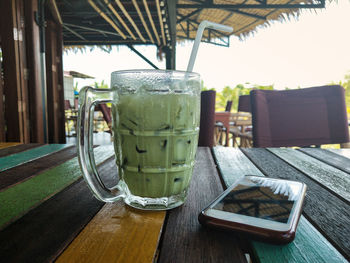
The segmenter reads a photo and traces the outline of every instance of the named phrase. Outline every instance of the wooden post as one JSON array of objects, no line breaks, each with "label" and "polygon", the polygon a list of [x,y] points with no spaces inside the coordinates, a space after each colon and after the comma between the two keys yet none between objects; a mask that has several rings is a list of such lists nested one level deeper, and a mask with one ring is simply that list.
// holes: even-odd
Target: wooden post
[{"label": "wooden post", "polygon": [[169,28],[170,32],[171,44],[170,48],[167,48],[166,53],[166,68],[169,69],[175,70],[176,68],[176,59],[175,61],[176,55],[176,2],[178,1],[172,0],[167,0],[167,4],[169,17]]},{"label": "wooden post", "polygon": [[[3,102],[4,104],[3,96],[4,92],[3,91],[3,84],[2,71],[2,67],[1,58],[0,61],[0,142],[5,142],[5,120],[4,111],[4,107]],[[0,48],[1,46],[1,37],[0,39]]]},{"label": "wooden post", "polygon": [[48,121],[48,133],[49,143],[65,143],[64,101],[63,94],[63,80],[62,57],[62,39],[60,35],[62,35],[62,27],[51,20],[47,20],[47,25],[45,34],[46,48],[46,69],[47,91],[47,99]]},{"label": "wooden post", "polygon": [[5,106],[5,119],[7,130],[6,137],[8,141],[19,141],[23,143],[30,143],[30,133],[28,105],[28,98],[26,80],[26,62],[24,36],[24,19],[23,0],[0,0],[0,34],[2,38],[3,66],[4,70],[4,84]]},{"label": "wooden post", "polygon": [[26,32],[26,47],[28,71],[28,90],[29,107],[31,127],[30,132],[31,142],[40,143],[45,143],[45,137],[44,133],[47,129],[43,128],[46,123],[44,123],[43,112],[44,107],[43,106],[43,102],[42,95],[43,97],[42,87],[41,74],[43,74],[40,63],[40,45],[39,26],[36,24],[34,15],[38,12],[38,0],[25,0],[24,3],[25,16]]},{"label": "wooden post", "polygon": [[65,126],[65,118],[64,97],[64,81],[63,60],[63,38],[62,25],[58,24],[57,25],[56,35],[57,37],[57,51],[56,55],[57,69],[57,82],[58,91],[57,89],[58,95],[58,109],[57,109],[59,117],[59,142],[62,143],[66,143]]}]

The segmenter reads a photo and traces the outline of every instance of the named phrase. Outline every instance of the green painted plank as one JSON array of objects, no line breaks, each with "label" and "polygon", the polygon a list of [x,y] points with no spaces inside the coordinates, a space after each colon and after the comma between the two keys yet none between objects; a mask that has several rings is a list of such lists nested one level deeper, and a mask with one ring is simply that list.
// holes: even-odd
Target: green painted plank
[{"label": "green painted plank", "polygon": [[286,149],[272,148],[267,149],[294,167],[330,190],[335,194],[348,201],[350,201],[350,178],[349,174],[342,171],[336,168],[326,164],[318,160],[299,151],[292,149],[284,148]]},{"label": "green painted plank", "polygon": [[[77,157],[46,171],[20,184],[18,184],[0,193],[0,229],[6,224],[22,215],[45,200],[74,182],[75,181],[82,176]],[[96,163],[99,164],[114,155],[114,146],[103,146],[94,150]]]},{"label": "green painted plank", "polygon": [[[253,242],[254,249],[261,263],[264,262],[277,262],[300,263],[304,262],[327,263],[331,262],[334,263],[344,263],[348,262],[337,250],[333,249],[331,244],[304,218],[301,218],[298,227],[295,239],[292,243],[285,245],[272,245],[260,242]],[[311,236],[313,240],[309,240]]]},{"label": "green painted plank", "polygon": [[0,158],[10,155],[18,153],[32,149],[45,145],[43,144],[35,143],[32,143],[28,144],[22,144],[11,147],[3,148],[1,149],[0,147]]},{"label": "green painted plank", "polygon": [[24,163],[40,158],[44,156],[61,150],[67,147],[71,146],[72,145],[64,144],[50,144],[22,152],[3,157],[0,158],[0,172],[11,168]]},{"label": "green painted plank", "polygon": [[337,154],[345,157],[350,159],[350,149],[327,149],[327,150]]},{"label": "green painted plank", "polygon": [[318,148],[300,148],[298,150],[310,156],[323,162],[327,164],[343,171],[349,174],[350,172],[350,168],[349,164],[350,160],[348,158],[331,151],[328,151],[324,149]]},{"label": "green painted plank", "polygon": [[[222,177],[227,187],[231,185],[240,178],[245,175],[249,175],[264,176],[264,174],[257,168],[249,162],[247,162],[247,157],[237,148],[227,147],[223,147],[219,146],[213,148],[213,156],[217,164],[220,171]],[[228,163],[227,161],[228,156],[230,161]]]},{"label": "green painted plank", "polygon": [[[299,263],[308,262],[312,263],[341,262],[347,262],[347,260],[310,224],[304,216],[301,216],[298,227],[295,240],[287,245],[279,246],[258,242],[253,242],[252,245],[256,256],[259,260],[260,263],[298,262]],[[245,171],[245,174],[250,174],[263,175],[255,166],[239,149],[235,149],[223,147],[213,147],[213,153],[219,170],[226,185],[227,186],[231,185],[234,181],[238,179],[240,174]]]},{"label": "green painted plank", "polygon": [[[303,209],[303,214],[313,226],[317,226],[317,228],[327,239],[346,259],[350,260],[350,241],[349,228],[350,208],[349,204],[335,195],[306,175],[287,163],[283,161],[277,156],[263,148],[247,148],[245,149],[241,149],[252,162],[265,174],[273,178],[279,178],[299,181],[304,183],[308,186]],[[319,148],[309,148],[316,153],[319,153]]]}]

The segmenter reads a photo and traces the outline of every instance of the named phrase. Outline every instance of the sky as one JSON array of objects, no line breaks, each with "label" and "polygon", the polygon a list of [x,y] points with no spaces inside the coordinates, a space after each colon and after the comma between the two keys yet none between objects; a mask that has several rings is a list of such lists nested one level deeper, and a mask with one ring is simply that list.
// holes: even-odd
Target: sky
[{"label": "sky", "polygon": [[[193,71],[198,72],[207,88],[215,88],[218,92],[226,86],[234,87],[238,84],[251,83],[246,86],[263,85],[274,85],[275,89],[306,87],[328,84],[332,82],[337,82],[344,79],[345,74],[350,73],[350,0],[338,0],[338,3],[334,2],[327,4],[325,9],[311,10],[303,10],[298,19],[293,19],[283,22],[275,22],[267,27],[258,28],[258,31],[242,40],[235,36],[231,36],[229,48],[204,43],[200,44]],[[64,70],[72,70],[93,76],[95,80],[87,80],[77,79],[78,87],[104,81],[109,84],[111,72],[126,69],[146,69],[153,68],[126,46],[113,47],[111,54],[97,49],[90,51],[74,53],[72,52],[64,53],[63,60]],[[186,70],[192,48],[193,42],[188,42],[177,45],[176,54],[176,70]],[[156,46],[135,46],[139,51],[161,69],[165,69],[165,61],[158,61],[156,57]]]}]

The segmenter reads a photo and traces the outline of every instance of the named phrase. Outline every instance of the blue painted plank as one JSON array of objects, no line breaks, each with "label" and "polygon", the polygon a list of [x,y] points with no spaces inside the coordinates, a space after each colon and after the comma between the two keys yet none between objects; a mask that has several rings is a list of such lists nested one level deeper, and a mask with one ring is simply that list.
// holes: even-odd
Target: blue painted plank
[{"label": "blue painted plank", "polygon": [[55,152],[59,151],[67,147],[71,146],[72,145],[64,144],[49,144],[43,146],[22,152],[3,157],[0,158],[0,172],[14,167],[34,160]]}]

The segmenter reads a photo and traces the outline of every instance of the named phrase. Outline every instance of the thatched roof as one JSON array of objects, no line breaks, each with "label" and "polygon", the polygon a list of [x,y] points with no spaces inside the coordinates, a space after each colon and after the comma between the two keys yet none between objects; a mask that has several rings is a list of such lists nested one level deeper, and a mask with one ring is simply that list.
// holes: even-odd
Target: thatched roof
[{"label": "thatched roof", "polygon": [[[50,0],[50,8],[53,15],[63,26],[63,36],[64,44],[68,46],[74,45],[102,45],[125,44],[154,44],[160,47],[170,46],[174,35],[172,31],[176,27],[176,41],[182,41],[188,39],[194,39],[199,23],[204,19],[234,27],[233,33],[241,38],[253,32],[260,26],[267,26],[272,21],[282,21],[291,16],[298,16],[301,9],[308,8],[312,9],[323,8],[326,0],[214,0],[210,1],[188,0],[178,0],[176,6],[173,0],[79,0],[72,1],[59,0]],[[206,29],[204,33],[205,41],[211,42],[223,45],[229,45],[229,34]],[[172,24],[174,20],[176,18],[176,25]]]},{"label": "thatched roof", "polygon": [[[197,24],[203,20],[209,20],[214,22],[231,26],[234,28],[233,34],[242,38],[243,37],[255,31],[260,26],[267,26],[273,21],[283,21],[287,18],[292,17],[297,17],[302,9],[308,8],[311,9],[324,7],[324,1],[300,0],[217,0],[210,4],[206,3],[198,4],[199,1],[180,0],[177,5],[178,9],[178,21],[182,22],[177,24],[177,34],[178,38],[193,39],[195,38]],[[203,37],[209,39],[208,32],[205,32]]]},{"label": "thatched roof", "polygon": [[74,78],[90,79],[94,79],[95,77],[90,76],[79,72],[73,71],[64,71],[64,76],[70,76]]}]

